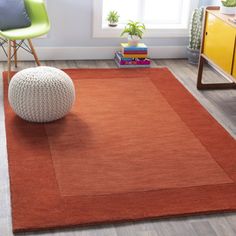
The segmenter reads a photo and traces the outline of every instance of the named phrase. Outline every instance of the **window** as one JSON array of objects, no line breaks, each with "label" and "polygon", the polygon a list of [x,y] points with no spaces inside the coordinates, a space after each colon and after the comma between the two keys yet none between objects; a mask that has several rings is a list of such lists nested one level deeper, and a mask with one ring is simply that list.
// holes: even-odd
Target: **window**
[{"label": "window", "polygon": [[[147,30],[145,34],[146,37],[158,37],[156,36],[165,37],[169,37],[173,36],[177,37],[182,36],[186,36],[188,33],[188,27],[191,14],[194,8],[198,6],[198,0],[175,0],[171,1],[155,0],[130,0],[126,1],[116,0],[94,0],[94,37],[119,37],[120,32],[128,20],[136,20],[145,23]],[[106,18],[110,10],[117,10],[120,16],[118,28],[109,28],[107,23]]]}]

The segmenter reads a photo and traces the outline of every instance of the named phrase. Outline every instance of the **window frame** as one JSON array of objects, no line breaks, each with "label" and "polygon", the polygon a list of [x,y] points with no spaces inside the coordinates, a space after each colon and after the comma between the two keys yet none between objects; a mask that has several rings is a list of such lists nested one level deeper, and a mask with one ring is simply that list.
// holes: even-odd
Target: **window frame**
[{"label": "window frame", "polygon": [[[103,27],[103,21],[102,17],[103,9],[103,0],[93,0],[93,37],[96,38],[119,38],[123,28],[123,26],[119,26],[114,28],[110,27]],[[147,29],[145,33],[144,38],[148,38],[159,37],[163,38],[168,37],[188,37],[189,33],[189,26],[185,27],[179,28],[148,28]],[[199,0],[190,0],[190,11],[192,11],[199,6]],[[189,14],[189,22],[190,20],[191,14]]]}]

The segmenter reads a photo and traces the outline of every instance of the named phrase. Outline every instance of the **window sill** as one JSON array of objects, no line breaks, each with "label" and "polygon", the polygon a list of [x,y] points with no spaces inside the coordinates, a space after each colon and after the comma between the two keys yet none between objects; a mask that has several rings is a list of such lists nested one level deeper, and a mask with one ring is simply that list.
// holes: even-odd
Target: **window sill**
[{"label": "window sill", "polygon": [[[188,37],[189,31],[187,27],[178,26],[180,27],[176,28],[178,27],[173,28],[169,27],[170,28],[165,27],[159,28],[154,28],[148,27],[145,32],[144,37],[145,38],[152,38],[159,37],[163,38],[168,37]],[[93,37],[96,38],[120,38],[120,36],[122,32],[124,27],[123,25],[119,25],[116,27],[111,27],[103,25],[105,26],[98,28],[99,27],[94,27],[93,33]]]}]

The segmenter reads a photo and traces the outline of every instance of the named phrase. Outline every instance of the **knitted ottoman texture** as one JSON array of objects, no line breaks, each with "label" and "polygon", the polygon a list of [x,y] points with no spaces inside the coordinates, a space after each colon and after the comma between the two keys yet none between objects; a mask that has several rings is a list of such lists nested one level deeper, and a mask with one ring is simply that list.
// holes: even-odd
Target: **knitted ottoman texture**
[{"label": "knitted ottoman texture", "polygon": [[32,122],[39,122],[39,123],[55,121],[65,116],[70,110],[74,102],[75,98],[75,92],[74,85],[70,77],[64,72],[58,69],[50,67],[45,67],[41,67],[31,68],[23,70],[14,75],[10,82],[9,87],[8,97],[10,105],[16,114],[23,119]]}]

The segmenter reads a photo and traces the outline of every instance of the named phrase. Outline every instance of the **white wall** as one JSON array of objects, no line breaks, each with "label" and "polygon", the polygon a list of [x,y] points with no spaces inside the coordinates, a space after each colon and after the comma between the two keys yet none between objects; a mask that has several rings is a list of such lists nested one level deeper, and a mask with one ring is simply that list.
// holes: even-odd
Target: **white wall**
[{"label": "white wall", "polygon": [[[48,38],[38,39],[34,40],[34,43],[41,59],[90,59],[105,59],[112,58],[113,52],[115,47],[119,47],[119,44],[125,39],[107,38],[92,38],[93,4],[93,0],[47,0],[48,10],[51,23],[51,30],[47,37]],[[180,38],[146,38],[142,40],[151,48],[152,48],[153,56],[157,58],[159,57],[163,58],[174,57],[186,57],[186,47],[188,44],[188,37],[182,37]],[[213,0],[200,0],[200,5],[208,5],[213,4]],[[27,55],[23,53],[20,57],[25,60],[32,59]],[[98,57],[103,54],[103,57]]]},{"label": "white wall", "polygon": [[[59,47],[88,47],[95,46],[93,47],[106,46],[117,46],[123,39],[100,39],[92,37],[92,12],[93,0],[48,0],[48,11],[50,18],[52,27],[50,33],[48,34],[48,38],[44,39],[36,40],[36,46]],[[144,40],[149,45],[157,46],[158,45],[168,45],[177,46],[186,45],[188,40],[187,38],[158,38],[152,38]]]}]

